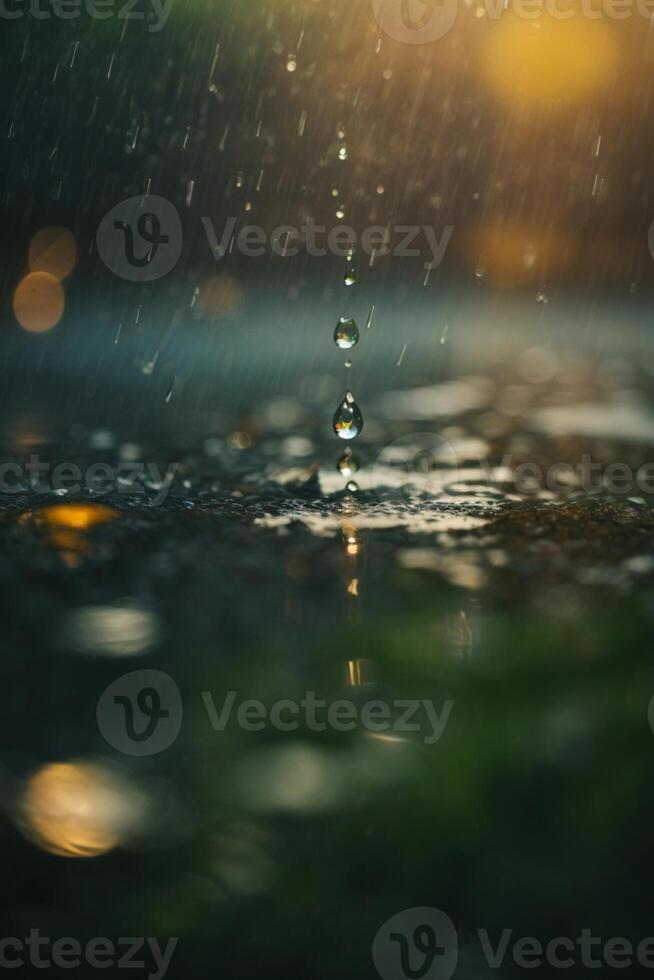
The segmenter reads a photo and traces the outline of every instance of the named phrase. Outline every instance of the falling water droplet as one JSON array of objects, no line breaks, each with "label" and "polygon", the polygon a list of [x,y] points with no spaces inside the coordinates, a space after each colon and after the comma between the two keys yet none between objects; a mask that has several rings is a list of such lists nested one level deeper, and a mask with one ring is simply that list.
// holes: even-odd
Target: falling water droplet
[{"label": "falling water droplet", "polygon": [[348,350],[354,347],[358,342],[360,337],[359,330],[356,323],[353,318],[345,317],[341,317],[336,326],[334,334],[334,340],[337,346],[341,349]]},{"label": "falling water droplet", "polygon": [[347,449],[337,462],[337,468],[339,473],[346,478],[348,478],[356,474],[359,469],[359,460]]},{"label": "falling water droplet", "polygon": [[338,156],[339,160],[344,161],[348,160],[348,150],[347,145],[344,144],[339,147]]},{"label": "falling water droplet", "polygon": [[349,492],[354,493],[358,492],[359,488],[356,482],[353,481],[349,481],[346,486],[346,488]]},{"label": "falling water droplet", "polygon": [[287,63],[286,67],[288,72],[295,72],[297,65],[297,60],[295,54],[289,54],[287,59]]},{"label": "falling water droplet", "polygon": [[336,410],[333,420],[333,427],[335,432],[341,439],[348,440],[354,439],[362,431],[364,424],[363,416],[350,391],[347,391],[342,402]]},{"label": "falling water droplet", "polygon": [[344,284],[347,286],[351,286],[357,283],[357,274],[353,256],[349,254],[347,261],[344,277]]},{"label": "falling water droplet", "polygon": [[352,361],[353,360],[349,359],[344,362],[344,365],[346,369],[350,369],[352,366]]}]

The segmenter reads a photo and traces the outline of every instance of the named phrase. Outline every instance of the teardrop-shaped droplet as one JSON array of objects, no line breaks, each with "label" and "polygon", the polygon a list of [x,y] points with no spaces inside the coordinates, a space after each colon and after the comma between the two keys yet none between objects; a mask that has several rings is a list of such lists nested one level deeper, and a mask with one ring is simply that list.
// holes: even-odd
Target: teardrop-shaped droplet
[{"label": "teardrop-shaped droplet", "polygon": [[358,436],[362,430],[364,425],[364,420],[360,410],[353,397],[350,391],[347,391],[342,402],[336,410],[333,420],[333,427],[335,432],[341,439],[350,440]]},{"label": "teardrop-shaped droplet", "polygon": [[340,474],[346,478],[349,478],[355,475],[359,469],[359,462],[357,458],[352,455],[351,451],[347,450],[340,458],[337,463],[337,468]]},{"label": "teardrop-shaped droplet", "polygon": [[357,283],[357,273],[353,257],[348,257],[344,277],[344,284],[347,286],[351,286]]},{"label": "teardrop-shaped droplet", "polygon": [[356,323],[353,318],[341,317],[336,326],[334,334],[334,340],[337,346],[341,349],[348,350],[354,347],[358,342],[360,337],[359,330]]}]

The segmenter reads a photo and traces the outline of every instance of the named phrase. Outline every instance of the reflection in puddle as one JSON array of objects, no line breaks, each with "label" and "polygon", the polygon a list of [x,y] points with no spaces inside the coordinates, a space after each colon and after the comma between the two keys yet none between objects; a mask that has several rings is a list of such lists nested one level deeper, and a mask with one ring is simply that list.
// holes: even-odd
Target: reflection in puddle
[{"label": "reflection in puddle", "polygon": [[480,590],[486,583],[486,574],[471,554],[465,553],[460,554],[444,553],[435,549],[422,548],[402,549],[397,556],[399,564],[406,569],[421,571],[432,571],[440,574],[453,585],[470,590]]},{"label": "reflection in puddle", "polygon": [[548,407],[543,408],[533,414],[530,421],[534,427],[552,436],[575,435],[605,439],[619,439],[627,441],[650,443],[654,432],[654,414],[643,404],[614,404],[605,402]]},{"label": "reflection in puddle", "polygon": [[71,611],[67,616],[64,628],[65,637],[69,646],[76,651],[101,656],[128,657],[142,655],[151,651],[160,640],[162,631],[160,619],[156,613],[132,602],[126,602],[121,605],[93,606],[82,607]]},{"label": "reflection in puddle", "polygon": [[62,561],[71,569],[78,567],[84,559],[93,556],[95,546],[86,533],[96,527],[114,521],[120,517],[120,513],[113,508],[95,503],[59,503],[28,511],[20,515],[18,521],[21,525],[34,527],[43,534],[44,543],[59,552]]},{"label": "reflection in puddle", "polygon": [[371,661],[366,659],[358,659],[348,661],[346,666],[347,680],[348,687],[360,687],[372,683],[373,677],[373,666]]},{"label": "reflection in puddle", "polygon": [[[383,505],[369,505],[360,507],[356,514],[357,526],[359,530],[378,530],[403,529],[410,534],[426,534],[448,531],[462,531],[478,529],[489,523],[490,515],[486,517],[474,514],[468,514],[462,509],[446,509],[436,506],[430,507],[426,505],[420,509],[402,508],[395,508]],[[336,513],[322,513],[297,505],[284,514],[266,515],[255,519],[255,525],[265,528],[284,528],[300,522],[315,535],[321,537],[332,537],[341,530],[342,518]],[[350,546],[346,539],[346,547]]]}]

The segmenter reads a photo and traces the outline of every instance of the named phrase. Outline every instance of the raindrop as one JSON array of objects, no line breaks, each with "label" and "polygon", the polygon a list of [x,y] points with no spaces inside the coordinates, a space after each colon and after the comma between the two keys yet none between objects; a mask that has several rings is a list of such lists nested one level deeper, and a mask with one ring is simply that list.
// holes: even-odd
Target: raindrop
[{"label": "raindrop", "polygon": [[357,325],[353,318],[341,317],[336,326],[334,334],[334,340],[337,346],[341,349],[348,350],[354,347],[358,343],[360,335]]},{"label": "raindrop", "polygon": [[347,261],[344,277],[344,284],[347,286],[351,286],[357,283],[357,275],[355,266],[353,256],[349,254]]},{"label": "raindrop", "polygon": [[363,417],[359,408],[355,401],[351,392],[347,391],[342,402],[338,407],[334,415],[333,422],[333,427],[335,432],[341,439],[350,440],[358,436],[362,430],[364,425]]},{"label": "raindrop", "polygon": [[349,478],[357,473],[360,465],[358,459],[347,449],[337,462],[337,468],[339,473],[346,478]]}]

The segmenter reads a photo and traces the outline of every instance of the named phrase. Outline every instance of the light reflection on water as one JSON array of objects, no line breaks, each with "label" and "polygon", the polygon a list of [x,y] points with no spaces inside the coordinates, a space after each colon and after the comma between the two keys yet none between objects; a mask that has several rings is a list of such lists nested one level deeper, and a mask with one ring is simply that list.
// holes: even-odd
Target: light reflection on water
[{"label": "light reflection on water", "polygon": [[126,657],[139,656],[150,652],[160,640],[162,631],[161,620],[156,613],[129,600],[120,604],[80,607],[71,611],[67,616],[64,628],[64,639],[71,649],[83,653],[101,656]]}]

